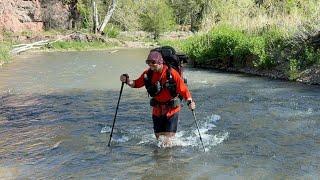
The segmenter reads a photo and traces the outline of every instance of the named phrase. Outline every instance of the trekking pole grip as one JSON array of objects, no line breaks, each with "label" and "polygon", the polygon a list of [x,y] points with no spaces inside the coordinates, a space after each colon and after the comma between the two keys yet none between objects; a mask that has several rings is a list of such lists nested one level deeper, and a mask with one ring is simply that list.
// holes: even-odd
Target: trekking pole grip
[{"label": "trekking pole grip", "polygon": [[126,82],[124,83],[128,84],[129,76],[127,73],[125,74],[123,74],[121,75],[126,77]]}]

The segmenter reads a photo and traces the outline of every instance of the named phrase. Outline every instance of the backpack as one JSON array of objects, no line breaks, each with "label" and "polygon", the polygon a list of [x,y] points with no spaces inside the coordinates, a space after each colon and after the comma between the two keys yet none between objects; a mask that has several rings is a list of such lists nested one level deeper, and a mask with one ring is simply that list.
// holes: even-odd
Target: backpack
[{"label": "backpack", "polygon": [[169,46],[163,46],[151,50],[150,52],[155,51],[157,51],[161,53],[165,64],[170,68],[174,68],[180,75],[183,79],[183,72],[182,65],[183,63],[187,63],[188,57],[184,54],[178,54],[173,47]]}]

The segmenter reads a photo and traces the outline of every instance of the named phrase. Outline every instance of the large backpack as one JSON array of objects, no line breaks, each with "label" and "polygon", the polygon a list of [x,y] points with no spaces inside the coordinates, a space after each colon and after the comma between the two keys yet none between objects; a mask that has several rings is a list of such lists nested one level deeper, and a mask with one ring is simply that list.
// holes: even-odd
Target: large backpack
[{"label": "large backpack", "polygon": [[151,50],[150,52],[153,51],[157,51],[161,53],[165,64],[170,68],[174,68],[180,75],[183,79],[183,72],[182,65],[183,63],[187,63],[188,58],[185,54],[181,54],[177,53],[173,47],[169,46],[163,46]]}]

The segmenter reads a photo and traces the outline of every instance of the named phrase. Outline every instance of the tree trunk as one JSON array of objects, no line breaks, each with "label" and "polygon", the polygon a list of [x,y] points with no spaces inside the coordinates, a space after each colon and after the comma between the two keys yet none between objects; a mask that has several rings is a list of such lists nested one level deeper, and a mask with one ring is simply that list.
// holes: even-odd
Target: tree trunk
[{"label": "tree trunk", "polygon": [[69,19],[71,22],[71,28],[74,29],[76,28],[76,20],[78,20],[79,16],[79,14],[77,10],[77,6],[76,8],[78,1],[79,0],[72,0],[71,2],[70,0],[69,7],[70,15]]},{"label": "tree trunk", "polygon": [[99,33],[103,34],[103,31],[105,27],[109,21],[115,9],[116,5],[116,0],[112,0],[111,2],[111,6],[110,4],[106,17],[105,15],[105,18],[103,22],[100,26],[98,30]]},{"label": "tree trunk", "polygon": [[206,4],[201,4],[199,8],[199,11],[197,12],[192,13],[191,16],[191,30],[192,32],[196,32],[200,29],[201,23],[202,19],[203,21],[204,12]]},{"label": "tree trunk", "polygon": [[93,1],[93,31],[96,35],[97,33],[99,24],[98,20],[98,16],[97,9],[95,1]]}]

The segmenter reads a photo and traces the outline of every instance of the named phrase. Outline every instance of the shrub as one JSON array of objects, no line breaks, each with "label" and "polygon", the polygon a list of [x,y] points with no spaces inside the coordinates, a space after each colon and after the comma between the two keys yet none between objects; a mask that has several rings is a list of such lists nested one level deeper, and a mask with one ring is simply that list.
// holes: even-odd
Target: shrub
[{"label": "shrub", "polygon": [[294,59],[290,59],[289,62],[288,76],[290,80],[294,80],[298,78],[299,77],[299,73],[298,68],[299,70],[299,65],[298,60]]},{"label": "shrub", "polygon": [[299,64],[300,69],[304,69],[313,65],[314,64],[320,64],[320,51],[319,49],[317,50],[311,47],[307,46],[302,50],[302,54],[301,52],[298,62],[298,66]]},{"label": "shrub", "polygon": [[119,36],[121,30],[118,27],[111,24],[112,25],[107,25],[104,30],[104,33],[108,36],[106,37],[114,38],[118,37],[118,34]]},{"label": "shrub", "polygon": [[251,62],[257,67],[262,68],[268,68],[274,64],[272,60],[268,57],[265,49],[266,45],[266,41],[263,37],[251,36],[239,30],[233,29],[225,26],[221,26],[214,29],[207,34],[194,37],[187,40],[184,44],[182,49],[193,59],[197,62],[202,63],[207,63],[211,64],[220,63],[225,63],[224,60],[229,60],[226,65],[229,66],[244,67],[249,56],[257,57],[257,61],[256,59],[255,62]]}]

